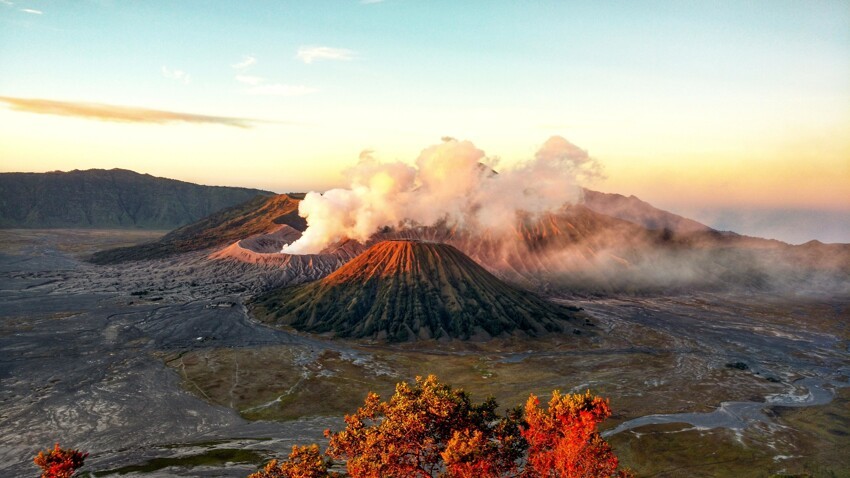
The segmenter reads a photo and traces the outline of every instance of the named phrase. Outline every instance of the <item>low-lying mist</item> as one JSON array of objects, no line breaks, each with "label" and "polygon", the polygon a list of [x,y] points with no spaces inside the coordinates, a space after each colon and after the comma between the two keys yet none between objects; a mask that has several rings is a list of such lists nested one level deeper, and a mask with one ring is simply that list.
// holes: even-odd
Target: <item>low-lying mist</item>
[{"label": "low-lying mist", "polygon": [[400,162],[380,163],[367,150],[347,173],[351,180],[350,188],[308,193],[298,209],[309,225],[300,238],[281,248],[287,254],[331,253],[343,249],[351,257],[376,241],[395,238],[411,238],[452,244],[500,277],[536,290],[569,291],[579,293],[666,292],[699,289],[770,290],[812,293],[850,293],[850,246],[816,244],[792,246],[780,242],[718,232],[696,222],[652,207],[638,199],[589,191],[585,202],[583,185],[600,176],[601,166],[588,153],[557,135],[546,141],[530,160],[496,172],[497,162],[471,143],[448,138],[423,150],[413,166]]}]

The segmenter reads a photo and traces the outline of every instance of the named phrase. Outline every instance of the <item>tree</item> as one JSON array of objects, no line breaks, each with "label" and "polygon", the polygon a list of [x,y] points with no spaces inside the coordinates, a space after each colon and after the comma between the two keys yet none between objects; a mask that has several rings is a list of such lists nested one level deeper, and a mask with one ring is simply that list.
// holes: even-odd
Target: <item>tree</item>
[{"label": "tree", "polygon": [[274,461],[248,478],[309,478],[349,476],[355,478],[403,477],[424,478],[438,477],[447,478],[596,478],[631,477],[630,473],[618,469],[618,461],[610,447],[597,432],[597,425],[611,414],[608,401],[590,394],[563,395],[554,390],[547,409],[541,409],[537,397],[531,395],[524,409],[520,407],[510,410],[502,417],[497,416],[497,402],[491,398],[478,405],[473,404],[468,394],[441,383],[433,375],[424,379],[418,376],[414,384],[398,383],[393,396],[384,403],[377,394],[369,393],[364,404],[355,414],[345,416],[346,429],[335,433],[325,432],[330,444],[326,452],[329,457],[345,460],[348,476],[328,472],[328,464],[319,454],[318,446],[295,448],[286,463]]},{"label": "tree", "polygon": [[562,395],[556,390],[552,394],[547,410],[540,409],[538,397],[531,395],[525,406],[525,424],[522,430],[522,435],[528,443],[528,463],[525,475],[538,477],[581,478],[623,476],[631,476],[628,472],[618,470],[618,460],[610,446],[600,435],[597,430],[597,425],[612,414],[607,400],[587,393]]},{"label": "tree", "polygon": [[42,469],[41,478],[70,478],[74,476],[75,471],[84,465],[84,461],[88,454],[74,449],[64,449],[60,447],[59,443],[56,443],[53,449],[47,449],[39,452],[33,460],[36,465]]},{"label": "tree", "polygon": [[248,478],[317,478],[334,477],[339,475],[328,472],[328,462],[324,459],[320,453],[318,445],[314,444],[307,446],[293,446],[291,453],[286,461],[280,462],[273,460],[267,464],[264,468],[255,473],[251,474]]},{"label": "tree", "polygon": [[505,432],[517,428],[511,421],[517,417],[508,415],[500,420],[495,412],[498,406],[494,399],[490,399],[478,405],[473,405],[468,394],[441,383],[433,375],[423,379],[418,376],[413,386],[403,382],[398,384],[394,395],[386,402],[381,402],[378,394],[370,393],[367,397],[365,403],[356,413],[345,417],[346,429],[335,434],[325,433],[330,439],[328,455],[346,460],[348,473],[355,478],[398,476],[425,478],[439,475],[493,477],[505,475],[513,469],[524,448],[517,435]]}]

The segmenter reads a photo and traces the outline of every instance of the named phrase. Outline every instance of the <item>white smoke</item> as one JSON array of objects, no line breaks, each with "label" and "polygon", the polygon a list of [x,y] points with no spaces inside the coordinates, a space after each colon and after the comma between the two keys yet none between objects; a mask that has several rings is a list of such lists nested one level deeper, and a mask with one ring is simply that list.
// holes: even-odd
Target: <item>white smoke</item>
[{"label": "white smoke", "polygon": [[545,142],[532,159],[494,175],[491,167],[495,162],[470,142],[446,138],[442,143],[423,149],[413,167],[401,162],[382,163],[374,159],[369,151],[362,153],[356,166],[346,172],[351,181],[349,189],[333,189],[324,193],[310,192],[300,204],[299,214],[307,219],[308,227],[301,238],[283,248],[282,253],[299,254],[318,253],[327,246],[344,238],[365,241],[381,228],[409,225],[432,225],[440,221],[472,231],[487,231],[494,234],[511,232],[518,211],[534,215],[554,210],[581,199],[582,183],[600,175],[600,165],[584,151],[561,137],[555,135]]}]

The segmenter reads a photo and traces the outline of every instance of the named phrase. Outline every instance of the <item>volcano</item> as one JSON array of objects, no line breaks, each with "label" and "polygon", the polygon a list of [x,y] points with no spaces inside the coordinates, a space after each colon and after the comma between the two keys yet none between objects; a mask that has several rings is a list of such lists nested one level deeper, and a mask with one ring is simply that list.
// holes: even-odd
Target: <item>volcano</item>
[{"label": "volcano", "polygon": [[486,338],[519,333],[534,336],[552,332],[580,332],[590,324],[577,308],[561,306],[502,282],[457,249],[450,245],[409,240],[394,240],[377,243],[329,276],[319,281],[272,291],[255,299],[252,310],[260,320],[277,325],[288,325],[298,330],[316,333],[328,333],[340,337],[367,338],[392,341],[403,341],[434,338]]},{"label": "volcano", "polygon": [[[285,237],[295,234],[297,238],[306,227],[306,221],[298,215],[298,206],[300,199],[297,195],[280,194],[272,196],[257,196],[247,202],[222,210],[195,222],[173,230],[156,242],[101,251],[91,256],[90,261],[96,264],[112,264],[130,261],[157,259],[182,253],[195,251],[220,246],[257,235],[268,234]],[[262,239],[256,239],[255,243],[262,244]]]},{"label": "volcano", "polygon": [[276,282],[263,289],[284,283],[290,285],[323,277],[381,241],[402,239],[450,244],[501,279],[525,289],[577,296],[616,293],[664,293],[700,290],[757,290],[796,291],[813,287],[843,294],[850,292],[850,244],[823,244],[816,241],[798,246],[716,230],[692,220],[656,208],[638,198],[585,190],[585,202],[537,215],[518,215],[508,234],[492,234],[487,231],[472,231],[440,221],[431,225],[401,224],[380,229],[363,243],[346,237],[315,254],[299,256],[278,253],[283,246],[299,239],[308,225],[298,214],[301,195],[262,196],[174,230],[156,242],[98,252],[89,259],[96,264],[111,264],[129,261],[153,260],[206,250],[207,258],[242,271],[255,266],[287,278],[285,282]]}]

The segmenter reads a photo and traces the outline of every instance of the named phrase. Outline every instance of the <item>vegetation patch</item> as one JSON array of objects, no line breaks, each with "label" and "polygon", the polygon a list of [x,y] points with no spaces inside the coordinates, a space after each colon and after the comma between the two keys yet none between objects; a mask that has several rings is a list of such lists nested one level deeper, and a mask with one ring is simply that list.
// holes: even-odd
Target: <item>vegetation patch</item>
[{"label": "vegetation patch", "polygon": [[609,441],[623,464],[639,471],[639,476],[679,476],[792,477],[837,477],[850,476],[850,457],[846,452],[850,439],[850,388],[842,388],[832,402],[823,406],[798,408],[772,407],[773,412],[781,427],[754,426],[739,433],[725,429],[698,430],[686,424],[668,424],[639,427],[610,437]]},{"label": "vegetation patch", "polygon": [[770,452],[750,447],[739,441],[733,431],[725,429],[698,430],[687,424],[675,424],[653,425],[636,428],[610,437],[609,441],[623,464],[637,470],[640,476],[678,476],[701,477],[730,476],[743,478],[767,476],[771,470],[780,471],[781,463],[778,467]]},{"label": "vegetation patch", "polygon": [[209,450],[201,454],[177,457],[154,458],[142,464],[127,466],[109,470],[95,472],[94,476],[106,476],[116,474],[122,475],[132,473],[148,473],[171,467],[191,468],[201,466],[221,466],[228,463],[259,464],[263,463],[266,459],[264,455],[252,450],[229,449],[225,448]]},{"label": "vegetation patch", "polygon": [[[226,348],[197,350],[165,360],[183,376],[185,388],[208,401],[240,411],[243,417],[253,420],[291,420],[306,416],[340,416],[358,406],[361,397],[371,390],[386,397],[398,381],[434,374],[462,384],[464,389],[479,401],[492,396],[508,408],[523,403],[531,392],[541,396],[554,388],[575,393],[590,390],[610,397],[617,413],[605,424],[613,426],[626,419],[654,413],[703,412],[714,410],[723,400],[759,399],[767,394],[780,392],[782,387],[750,374],[742,374],[720,367],[710,368],[698,358],[690,357],[677,361],[671,352],[651,353],[645,350],[575,348],[573,341],[555,335],[548,338],[496,340],[477,344],[439,344],[435,341],[388,346],[381,345],[357,346],[353,354],[302,346],[273,346],[249,349]],[[699,369],[703,375],[682,374],[676,367]]]}]

